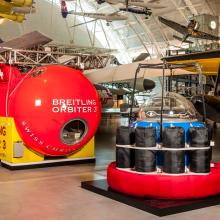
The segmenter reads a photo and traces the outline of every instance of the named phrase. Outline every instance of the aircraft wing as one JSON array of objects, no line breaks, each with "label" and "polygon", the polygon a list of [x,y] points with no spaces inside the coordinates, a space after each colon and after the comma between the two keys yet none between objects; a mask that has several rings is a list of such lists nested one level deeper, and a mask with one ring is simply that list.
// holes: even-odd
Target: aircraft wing
[{"label": "aircraft wing", "polygon": [[30,49],[39,45],[44,45],[52,41],[52,39],[44,35],[37,31],[33,31],[33,32],[28,33],[12,40],[6,42],[0,43],[0,53],[5,51],[8,50],[3,48],[6,47],[4,48],[20,49]]},{"label": "aircraft wing", "polygon": [[[168,63],[179,64],[183,64],[196,63],[200,64],[203,73],[210,75],[215,75],[217,74],[219,70],[220,58],[220,50],[210,50],[212,51],[198,52],[186,54],[180,54],[180,55],[164,57],[163,59]],[[187,70],[197,73],[199,71],[197,71],[193,68],[187,68]]]},{"label": "aircraft wing", "polygon": [[[156,64],[161,63],[163,62],[159,59],[150,59],[152,60],[147,60],[140,62],[130,63],[132,64],[126,64],[114,67],[107,67],[102,69],[94,70],[88,70],[84,72],[86,77],[93,83],[99,83],[112,82],[116,81],[134,79],[136,70],[138,67],[139,63],[144,64]],[[137,78],[157,77],[162,76],[162,69],[141,69],[138,74]],[[181,69],[176,69],[174,70],[173,71],[173,75],[179,75],[192,74],[191,72]],[[170,75],[170,71],[171,70],[167,69],[165,71],[165,75],[168,76]]]},{"label": "aircraft wing", "polygon": [[171,28],[184,35],[189,33],[188,32],[188,31],[186,27],[175,22],[164,18],[159,16],[158,18],[160,22]]},{"label": "aircraft wing", "polygon": [[198,38],[209,40],[213,40],[217,41],[220,40],[220,37],[210,34],[204,32],[198,31],[195,30],[193,36],[193,37]]}]

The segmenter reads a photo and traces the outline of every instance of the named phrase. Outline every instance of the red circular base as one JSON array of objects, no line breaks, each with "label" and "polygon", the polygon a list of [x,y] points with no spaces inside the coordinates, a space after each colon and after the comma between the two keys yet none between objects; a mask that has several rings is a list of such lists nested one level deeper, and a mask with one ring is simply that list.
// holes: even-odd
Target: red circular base
[{"label": "red circular base", "polygon": [[213,195],[220,194],[220,163],[215,163],[215,167],[211,169],[211,173],[206,175],[200,175],[196,174],[188,175],[178,175],[180,176],[173,175],[151,174],[139,174],[125,171],[117,169],[114,162],[109,165],[107,172],[107,177],[108,185],[113,189],[120,192],[134,196],[143,197],[151,197],[163,199],[188,199],[208,197]]}]

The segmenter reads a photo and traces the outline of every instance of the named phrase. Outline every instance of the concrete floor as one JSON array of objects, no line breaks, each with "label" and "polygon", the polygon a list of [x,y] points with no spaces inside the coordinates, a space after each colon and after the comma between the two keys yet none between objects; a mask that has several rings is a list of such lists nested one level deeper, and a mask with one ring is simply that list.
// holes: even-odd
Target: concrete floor
[{"label": "concrete floor", "polygon": [[[101,179],[105,177],[105,168],[115,157],[114,146],[115,140],[114,135],[116,127],[119,125],[120,121],[116,119],[103,120],[96,136],[96,154],[97,160],[96,164],[80,165],[37,169],[18,171],[10,171],[0,167],[0,220],[18,219],[27,220],[42,220],[40,219],[65,220],[74,219],[81,220],[87,219],[94,220],[117,220],[121,219],[132,220],[145,220],[150,219],[152,220],[160,218],[145,212],[85,190],[80,187],[81,181],[96,179]],[[200,220],[211,220],[220,218],[220,205],[211,207],[165,217],[162,218],[165,220],[180,219],[194,220],[198,218]],[[217,146],[214,148],[213,159],[220,161],[220,150]],[[127,122],[122,119],[121,123],[125,124]],[[218,129],[216,135],[220,134],[220,129]]]}]

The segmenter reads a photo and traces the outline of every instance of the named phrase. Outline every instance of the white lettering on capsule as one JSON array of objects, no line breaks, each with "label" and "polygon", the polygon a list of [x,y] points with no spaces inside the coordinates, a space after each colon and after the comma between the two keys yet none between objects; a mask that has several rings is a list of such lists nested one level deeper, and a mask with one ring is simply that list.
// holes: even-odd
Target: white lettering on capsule
[{"label": "white lettering on capsule", "polygon": [[25,132],[29,135],[30,139],[31,137],[33,141],[39,143],[37,144],[42,145],[45,143],[41,140],[39,139],[41,138],[37,137],[37,136],[31,129],[28,125],[26,121],[22,121],[22,127],[23,125]]},{"label": "white lettering on capsule", "polygon": [[53,107],[52,108],[52,112],[57,113],[88,113],[97,112],[96,100],[90,99],[53,99],[52,102]]}]

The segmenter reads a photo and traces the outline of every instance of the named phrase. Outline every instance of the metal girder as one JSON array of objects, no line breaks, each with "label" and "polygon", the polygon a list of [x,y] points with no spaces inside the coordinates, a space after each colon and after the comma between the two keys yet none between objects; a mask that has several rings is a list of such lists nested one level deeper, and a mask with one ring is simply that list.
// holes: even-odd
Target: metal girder
[{"label": "metal girder", "polygon": [[[140,33],[135,32],[135,34],[127,36],[125,36],[121,37],[122,40],[136,38],[138,38],[138,36],[143,36],[146,34],[144,32]],[[133,27],[130,28],[133,30]],[[142,43],[142,42],[141,41],[141,43]]]},{"label": "metal girder", "polygon": [[107,54],[102,55],[85,53],[86,54],[80,53],[66,53],[55,51],[54,51],[47,49],[46,51],[42,50],[29,50],[15,49],[3,48],[8,50],[6,50],[0,54],[0,63],[9,63],[14,65],[23,66],[41,66],[53,64],[61,64],[65,65],[86,70],[91,69],[95,69],[104,68],[108,62],[112,59],[113,59],[113,55]]},{"label": "metal girder", "polygon": [[211,14],[216,15],[217,15],[215,10],[214,9],[212,4],[210,4],[210,1],[206,0],[204,0],[207,5],[209,9]]},{"label": "metal girder", "polygon": [[[153,37],[152,33],[144,21],[144,20],[139,17],[140,16],[134,15],[134,18],[135,16],[137,22],[142,25],[143,28],[146,33],[147,36],[149,40],[152,44],[157,52],[157,56],[160,57],[162,54],[161,50],[158,43],[153,40],[154,39],[154,35]],[[150,56],[151,58],[152,56],[151,52],[150,54],[149,52]]]},{"label": "metal girder", "polygon": [[101,48],[97,47],[89,47],[77,46],[65,44],[50,43],[46,45],[42,47],[42,46],[37,48],[37,50],[41,50],[45,51],[48,47],[52,52],[57,52],[67,54],[82,54],[105,55],[107,54],[108,55],[114,52],[116,52],[116,50],[112,49]]},{"label": "metal girder", "polygon": [[183,0],[183,1],[189,9],[193,15],[198,15],[198,12],[195,7],[194,7],[192,2],[190,1],[192,0]]}]

